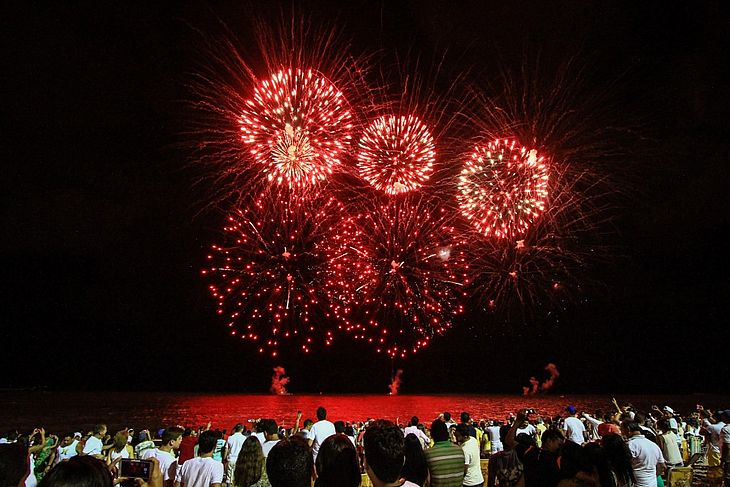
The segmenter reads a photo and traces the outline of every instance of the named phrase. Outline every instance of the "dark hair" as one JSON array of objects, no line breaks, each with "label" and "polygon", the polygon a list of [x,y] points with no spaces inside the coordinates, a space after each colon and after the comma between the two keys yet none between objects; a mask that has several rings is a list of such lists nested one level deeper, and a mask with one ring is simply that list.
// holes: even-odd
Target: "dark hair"
[{"label": "dark hair", "polygon": [[304,420],[303,424],[303,428],[305,428],[309,426],[310,425],[314,424],[313,420],[312,420],[308,418]]},{"label": "dark hair", "polygon": [[198,454],[205,454],[213,452],[216,446],[218,437],[217,433],[213,431],[207,430],[200,434],[198,441]]},{"label": "dark hair", "polygon": [[181,427],[173,426],[166,429],[165,430],[162,436],[162,445],[165,446],[171,442],[175,441],[183,435],[184,431]]},{"label": "dark hair", "polygon": [[100,434],[102,431],[106,431],[107,427],[105,424],[97,424],[95,425],[94,425],[92,430],[94,435]]},{"label": "dark hair", "polygon": [[265,422],[264,432],[269,435],[273,435],[278,434],[278,426],[275,420],[273,419],[266,419]]},{"label": "dark hair", "polygon": [[325,420],[327,415],[327,411],[326,410],[323,406],[319,406],[316,411],[316,415],[318,420]]},{"label": "dark hair", "polygon": [[360,485],[361,477],[356,451],[354,446],[348,437],[340,433],[327,437],[322,444],[318,452],[315,465],[317,476],[314,487],[356,487]]},{"label": "dark hair", "polygon": [[244,430],[244,426],[242,423],[238,423],[234,426],[233,431],[236,432],[240,432]]},{"label": "dark hair", "polygon": [[609,466],[616,476],[620,483],[633,485],[635,478],[631,462],[632,457],[629,449],[626,443],[620,435],[614,434],[607,434],[602,437],[601,442],[608,460]]},{"label": "dark hair", "polygon": [[573,478],[580,471],[583,463],[584,463],[582,447],[571,441],[567,441],[562,447],[560,460],[560,468],[561,478],[566,479]]},{"label": "dark hair", "polygon": [[258,482],[261,478],[264,469],[265,459],[260,441],[256,436],[253,435],[245,440],[236,461],[234,475],[234,485],[237,487],[248,487]]},{"label": "dark hair", "polygon": [[363,439],[366,463],[376,477],[383,482],[390,483],[398,480],[404,463],[404,439],[400,428],[390,421],[382,420],[376,420],[367,427]]},{"label": "dark hair", "polygon": [[581,470],[592,473],[594,469],[598,474],[600,482],[599,485],[603,487],[614,487],[616,484],[612,475],[607,455],[601,444],[591,442],[582,447],[584,455],[584,461],[581,467]]},{"label": "dark hair", "polygon": [[462,412],[460,415],[461,424],[462,423],[468,423],[470,419],[470,416],[468,412]]},{"label": "dark hair", "polygon": [[469,429],[468,425],[464,423],[461,423],[457,425],[456,424],[455,429],[456,433],[465,438],[469,438]]},{"label": "dark hair", "polygon": [[559,439],[564,441],[565,437],[561,430],[555,429],[548,429],[542,433],[541,438],[541,443],[543,444],[548,441],[553,440]]},{"label": "dark hair", "polygon": [[312,456],[307,442],[302,438],[298,436],[293,436],[279,441],[270,451],[266,463],[266,469],[269,481],[272,487],[310,487],[313,463]]},{"label": "dark hair", "polygon": [[85,455],[72,457],[66,461],[61,462],[49,471],[38,484],[39,487],[113,487],[113,481],[112,476],[104,462],[92,456]]},{"label": "dark hair", "polygon": [[450,412],[444,412],[443,415],[444,422],[447,422],[451,420],[451,416]]},{"label": "dark hair", "polygon": [[419,422],[419,418],[417,416],[413,416],[410,421],[410,426],[418,426]]},{"label": "dark hair", "polygon": [[401,474],[401,476],[407,480],[420,486],[424,484],[428,473],[428,468],[426,458],[420,441],[413,433],[409,433],[404,439],[405,461]]},{"label": "dark hair", "polygon": [[338,433],[344,433],[345,425],[344,421],[335,421],[334,424],[335,432]]},{"label": "dark hair", "polygon": [[430,430],[431,432],[431,436],[435,442],[445,441],[449,440],[449,433],[445,422],[437,419],[432,422]]},{"label": "dark hair", "polygon": [[622,423],[622,427],[626,429],[626,430],[630,432],[634,432],[641,431],[640,425],[639,422],[631,420],[624,420]]},{"label": "dark hair", "polygon": [[28,472],[29,464],[27,448],[18,443],[12,443],[8,444],[0,444],[0,485],[5,486],[17,486],[23,478]]}]

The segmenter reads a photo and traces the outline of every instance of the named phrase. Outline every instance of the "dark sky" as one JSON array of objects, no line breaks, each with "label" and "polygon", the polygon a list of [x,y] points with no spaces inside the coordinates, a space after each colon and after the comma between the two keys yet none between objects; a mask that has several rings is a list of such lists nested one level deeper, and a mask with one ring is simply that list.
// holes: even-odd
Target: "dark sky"
[{"label": "dark sky", "polygon": [[[389,381],[391,361],[341,341],[335,349],[307,357],[292,355],[273,362],[227,336],[199,275],[208,244],[215,239],[223,218],[217,212],[199,212],[206,191],[193,185],[194,174],[183,166],[187,154],[177,147],[183,126],[177,101],[190,96],[182,85],[200,55],[195,28],[215,37],[222,19],[236,35],[248,40],[250,19],[275,17],[282,2],[161,2],[155,5],[80,1],[41,7],[35,1],[3,6],[2,150],[0,351],[0,387],[266,391],[272,365],[283,364],[292,378],[292,391],[381,391]],[[604,284],[555,320],[493,324],[478,313],[415,358],[394,365],[405,370],[404,392],[516,392],[549,361],[557,364],[562,373],[557,390],[573,392],[648,391],[727,391],[730,375],[728,309],[728,145],[728,16],[721,1],[675,3],[623,1],[492,2],[386,1],[302,2],[299,7],[316,21],[337,22],[352,39],[353,51],[414,50],[431,59],[445,50],[448,69],[492,73],[494,54],[519,65],[523,52],[541,52],[549,62],[579,55],[595,75],[585,83],[600,92],[601,79],[618,81],[611,102],[641,126],[647,142],[632,165],[615,168],[628,182],[630,200],[615,215],[615,233],[609,239],[617,253],[588,277]]]}]

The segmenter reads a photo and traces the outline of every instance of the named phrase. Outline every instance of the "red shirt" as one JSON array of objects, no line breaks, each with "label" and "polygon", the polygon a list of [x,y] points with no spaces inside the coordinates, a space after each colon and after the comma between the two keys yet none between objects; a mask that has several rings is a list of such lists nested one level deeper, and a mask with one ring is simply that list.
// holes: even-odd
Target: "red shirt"
[{"label": "red shirt", "polygon": [[185,461],[194,458],[194,448],[197,443],[197,437],[193,436],[183,436],[179,450],[178,465],[182,465]]},{"label": "red shirt", "polygon": [[597,429],[599,436],[603,437],[609,434],[614,434],[621,435],[621,431],[618,425],[607,422],[599,424]]}]

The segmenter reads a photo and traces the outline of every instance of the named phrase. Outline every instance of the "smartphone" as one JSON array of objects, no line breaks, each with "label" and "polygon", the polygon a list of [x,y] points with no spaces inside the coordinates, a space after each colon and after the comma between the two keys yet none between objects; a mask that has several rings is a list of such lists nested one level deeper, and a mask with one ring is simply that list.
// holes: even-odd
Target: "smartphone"
[{"label": "smartphone", "polygon": [[146,460],[128,459],[122,458],[120,464],[120,477],[137,478],[145,480],[149,480],[152,471],[153,463],[151,460]]}]

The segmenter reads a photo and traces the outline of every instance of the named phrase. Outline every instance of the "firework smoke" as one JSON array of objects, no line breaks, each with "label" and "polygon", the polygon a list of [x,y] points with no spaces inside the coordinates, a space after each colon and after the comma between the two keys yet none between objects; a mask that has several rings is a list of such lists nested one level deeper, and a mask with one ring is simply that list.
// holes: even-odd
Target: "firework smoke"
[{"label": "firework smoke", "polygon": [[556,380],[560,375],[555,363],[548,363],[544,369],[551,375],[541,383],[535,376],[531,377],[529,381],[530,385],[523,388],[523,395],[527,396],[549,391],[553,386]]},{"label": "firework smoke", "polygon": [[390,395],[398,395],[400,388],[402,384],[402,378],[403,370],[399,368],[393,377],[390,386],[389,384]]},{"label": "firework smoke", "polygon": [[285,376],[285,367],[277,366],[273,368],[274,374],[271,381],[270,392],[276,395],[286,395],[287,391],[286,386],[290,383],[290,378]]}]

